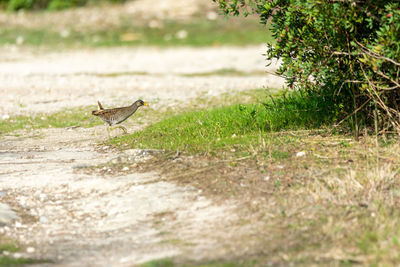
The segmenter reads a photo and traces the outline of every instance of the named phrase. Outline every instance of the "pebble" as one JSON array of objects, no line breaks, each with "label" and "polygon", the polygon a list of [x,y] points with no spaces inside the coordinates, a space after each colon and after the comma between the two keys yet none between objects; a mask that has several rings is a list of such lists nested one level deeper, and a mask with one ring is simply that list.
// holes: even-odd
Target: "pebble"
[{"label": "pebble", "polygon": [[296,156],[297,157],[301,157],[305,155],[307,153],[303,151],[301,151],[297,153]]},{"label": "pebble", "polygon": [[26,253],[34,253],[35,252],[35,248],[31,247],[28,247],[26,251],[28,252]]},{"label": "pebble", "polygon": [[187,38],[188,34],[189,33],[185,30],[181,30],[176,33],[176,37],[179,39],[183,39]]},{"label": "pebble", "polygon": [[266,176],[265,178],[264,176],[264,181],[269,181],[270,180],[270,176]]},{"label": "pebble", "polygon": [[129,167],[125,167],[121,170],[126,171],[130,170],[129,169]]},{"label": "pebble", "polygon": [[15,253],[14,252],[13,257],[17,259],[22,257],[22,254],[20,253]]},{"label": "pebble", "polygon": [[43,193],[42,193],[39,195],[40,201],[43,201],[47,199],[47,195]]},{"label": "pebble", "polygon": [[39,221],[42,223],[48,223],[48,220],[46,216],[42,215],[42,217],[41,215]]}]

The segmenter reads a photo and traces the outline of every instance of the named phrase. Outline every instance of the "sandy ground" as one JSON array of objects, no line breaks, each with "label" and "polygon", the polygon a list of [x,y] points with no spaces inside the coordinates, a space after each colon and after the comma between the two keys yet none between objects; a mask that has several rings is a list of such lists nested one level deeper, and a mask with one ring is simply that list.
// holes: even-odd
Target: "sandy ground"
[{"label": "sandy ground", "polygon": [[[223,258],[231,252],[225,230],[238,219],[234,211],[234,203],[215,204],[195,188],[180,186],[164,181],[156,171],[148,173],[133,173],[127,165],[116,174],[105,167],[104,174],[81,172],[82,168],[128,159],[130,163],[138,164],[153,157],[150,152],[137,150],[117,151],[100,143],[107,138],[102,125],[90,129],[76,128],[35,130],[19,136],[3,136],[0,140],[0,202],[10,205],[20,219],[0,228],[1,232],[25,245],[22,255],[51,259],[54,266],[130,266],[153,259],[182,255],[194,260]],[[232,77],[209,76],[203,77],[184,77],[179,74],[210,72],[224,68],[251,71],[266,70],[262,45],[243,48],[181,48],[177,49],[135,48],[116,48],[104,50],[71,51],[56,53],[40,53],[23,50],[0,51],[5,59],[0,64],[0,116],[41,112],[52,112],[67,107],[94,105],[99,98],[107,105],[116,104],[121,105],[129,103],[140,97],[157,107],[187,101],[202,95],[216,95],[226,92],[264,87],[282,87],[282,81],[271,75]],[[146,75],[122,74],[128,72],[146,72]],[[141,126],[131,126],[128,131],[138,130]],[[273,71],[277,64],[270,66],[268,71]],[[121,74],[108,76],[98,74]]]},{"label": "sandy ground", "polygon": [[[168,49],[148,48],[118,48],[102,50],[91,50],[41,54],[37,55],[31,52],[17,49],[13,50],[0,51],[3,60],[0,64],[0,79],[2,83],[0,90],[0,116],[30,112],[52,112],[65,107],[85,106],[95,104],[98,99],[107,104],[129,104],[138,98],[142,98],[149,102],[159,102],[168,103],[172,100],[183,101],[203,95],[213,96],[225,92],[267,87],[277,88],[282,86],[282,80],[273,75],[266,73],[275,71],[276,63],[266,68],[264,56],[266,46],[253,46],[241,48],[226,47],[214,48],[172,48]],[[216,71],[222,69],[232,69],[249,72],[265,71],[266,75],[236,77],[226,76],[212,76],[183,77],[179,74],[198,74]]]}]

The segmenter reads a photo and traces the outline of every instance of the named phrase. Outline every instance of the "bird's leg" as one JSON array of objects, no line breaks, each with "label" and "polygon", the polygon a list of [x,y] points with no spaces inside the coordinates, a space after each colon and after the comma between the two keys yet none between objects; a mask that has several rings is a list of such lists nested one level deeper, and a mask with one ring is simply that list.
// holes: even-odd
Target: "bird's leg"
[{"label": "bird's leg", "polygon": [[107,127],[107,131],[109,138],[110,139],[111,139],[110,128],[112,127],[108,126]]},{"label": "bird's leg", "polygon": [[124,126],[120,125],[113,127],[110,129],[115,129],[119,128],[123,130],[124,134],[127,134],[127,130]]}]

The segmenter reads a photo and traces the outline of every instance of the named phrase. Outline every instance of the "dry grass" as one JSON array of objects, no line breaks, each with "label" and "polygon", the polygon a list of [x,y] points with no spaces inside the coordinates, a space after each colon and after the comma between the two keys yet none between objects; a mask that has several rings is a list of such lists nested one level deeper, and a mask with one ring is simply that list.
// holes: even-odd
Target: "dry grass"
[{"label": "dry grass", "polygon": [[[196,156],[156,153],[154,160],[136,166],[136,170],[145,171],[157,169],[161,171],[166,180],[194,186],[219,203],[236,201],[241,220],[228,231],[235,235],[228,235],[231,254],[219,262],[230,261],[240,262],[255,259],[255,266],[270,264],[285,265],[291,263],[304,266],[317,265],[339,266],[352,264],[373,265],[396,265],[400,263],[400,247],[398,226],[400,222],[399,202],[400,198],[399,143],[375,145],[375,138],[366,137],[358,143],[345,136],[337,136],[315,131],[294,131],[275,134],[275,139],[248,148],[253,154],[240,158],[237,153],[230,152],[218,157]],[[288,152],[286,157],[278,157],[273,154],[274,150],[284,150]],[[295,156],[299,152],[305,152],[304,156]]]}]

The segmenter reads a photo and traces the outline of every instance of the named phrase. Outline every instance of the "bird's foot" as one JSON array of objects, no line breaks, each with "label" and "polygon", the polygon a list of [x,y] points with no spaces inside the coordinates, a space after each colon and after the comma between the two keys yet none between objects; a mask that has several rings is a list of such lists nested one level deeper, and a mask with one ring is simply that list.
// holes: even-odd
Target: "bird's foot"
[{"label": "bird's foot", "polygon": [[124,134],[127,134],[128,133],[126,128],[124,126],[118,125],[120,126],[116,126],[111,128],[112,130],[115,129],[119,128],[122,129]]}]

